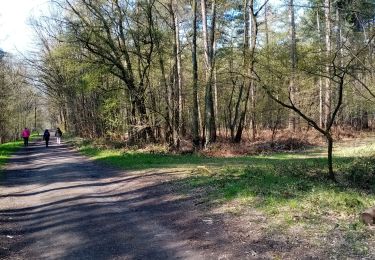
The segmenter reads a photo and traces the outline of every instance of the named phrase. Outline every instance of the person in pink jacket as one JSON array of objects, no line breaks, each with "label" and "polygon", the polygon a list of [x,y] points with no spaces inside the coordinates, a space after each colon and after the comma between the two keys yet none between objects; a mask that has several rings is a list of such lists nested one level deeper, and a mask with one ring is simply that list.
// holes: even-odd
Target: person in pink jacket
[{"label": "person in pink jacket", "polygon": [[29,129],[25,127],[23,131],[22,132],[22,137],[24,141],[24,146],[27,147],[28,145],[28,143],[30,135],[30,131]]}]

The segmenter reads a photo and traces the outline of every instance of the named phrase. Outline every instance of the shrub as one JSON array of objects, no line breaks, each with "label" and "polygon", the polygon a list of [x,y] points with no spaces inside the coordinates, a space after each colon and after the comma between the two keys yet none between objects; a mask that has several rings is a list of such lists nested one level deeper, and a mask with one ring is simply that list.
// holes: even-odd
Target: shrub
[{"label": "shrub", "polygon": [[354,160],[352,164],[348,165],[344,171],[344,176],[347,182],[352,186],[358,187],[364,189],[371,190],[375,191],[375,157],[361,157]]}]

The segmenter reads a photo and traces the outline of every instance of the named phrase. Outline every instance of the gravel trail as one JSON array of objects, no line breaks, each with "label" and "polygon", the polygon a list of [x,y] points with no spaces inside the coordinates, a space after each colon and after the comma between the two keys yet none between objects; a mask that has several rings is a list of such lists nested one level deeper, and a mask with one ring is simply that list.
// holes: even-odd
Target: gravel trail
[{"label": "gravel trail", "polygon": [[166,180],[173,179],[173,175],[178,173],[171,170],[162,170],[138,172],[126,172],[100,165],[81,155],[64,145],[58,146],[53,144],[48,148],[37,142],[27,148],[23,148],[12,157],[6,167],[5,176],[0,183],[0,258],[7,259],[211,259],[226,258],[224,254],[212,249],[211,244],[217,244],[218,235],[209,233],[199,212],[195,210],[193,200],[169,190]]}]

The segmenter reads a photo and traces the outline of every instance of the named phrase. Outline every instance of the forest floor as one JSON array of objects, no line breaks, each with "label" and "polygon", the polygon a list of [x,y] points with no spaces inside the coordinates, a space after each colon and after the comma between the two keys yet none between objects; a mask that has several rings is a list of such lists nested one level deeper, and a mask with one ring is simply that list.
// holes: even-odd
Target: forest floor
[{"label": "forest floor", "polygon": [[358,215],[363,209],[375,205],[374,187],[372,181],[351,182],[353,176],[373,176],[375,169],[373,137],[358,140],[343,141],[335,147],[335,169],[338,174],[339,184],[326,181],[326,160],[322,147],[295,153],[277,153],[264,155],[233,157],[212,157],[200,155],[171,155],[162,153],[101,149],[87,145],[81,146],[79,150],[92,158],[86,157],[65,145],[53,145],[47,149],[39,142],[19,151],[10,159],[0,186],[0,258],[9,259],[348,259],[375,259],[375,229],[364,225],[359,220]]}]

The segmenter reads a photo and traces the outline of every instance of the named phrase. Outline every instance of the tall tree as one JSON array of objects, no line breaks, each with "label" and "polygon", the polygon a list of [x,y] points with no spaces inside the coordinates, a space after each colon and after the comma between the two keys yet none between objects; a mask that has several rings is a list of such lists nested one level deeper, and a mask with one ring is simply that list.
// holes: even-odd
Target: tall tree
[{"label": "tall tree", "polygon": [[[132,139],[139,138],[145,140],[149,139],[154,141],[154,136],[150,124],[146,104],[145,95],[147,87],[146,83],[150,69],[155,45],[151,28],[152,28],[154,1],[138,2],[134,6],[127,2],[119,1],[114,1],[107,3],[98,0],[92,1],[81,0],[77,1],[65,0],[66,5],[59,5],[68,7],[65,11],[71,14],[64,17],[64,22],[72,33],[74,37],[74,41],[78,41],[84,49],[88,51],[98,62],[102,62],[110,68],[109,71],[123,81],[130,95],[133,108],[131,114],[133,123],[133,127],[129,132]],[[132,40],[133,44],[129,43],[129,38]]]},{"label": "tall tree", "polygon": [[205,100],[205,106],[204,129],[204,136],[203,138],[206,146],[210,143],[216,141],[216,127],[215,118],[214,99],[213,86],[215,63],[215,56],[214,52],[215,38],[216,16],[216,0],[212,0],[212,12],[210,20],[211,20],[211,29],[209,34],[207,24],[207,19],[206,0],[201,0],[202,20],[203,35],[204,51],[205,69],[206,73],[205,78],[206,79]]},{"label": "tall tree", "polygon": [[198,94],[198,71],[197,48],[197,2],[198,1],[194,0],[192,1],[193,17],[193,25],[192,54],[193,76],[193,108],[192,129],[193,145],[195,149],[199,149],[200,144],[201,140],[200,141],[199,126],[199,117]]},{"label": "tall tree", "polygon": [[[326,59],[329,60],[331,55],[331,29],[332,31],[331,24],[331,0],[324,0],[324,4],[325,26],[325,41],[326,55]],[[331,114],[331,104],[332,100],[331,85],[331,81],[330,77],[326,77],[325,82],[325,100],[324,105],[325,103],[325,125],[327,126],[331,120],[330,116]],[[327,62],[326,67],[325,65],[326,74],[329,75],[331,74],[330,68],[330,64]]]},{"label": "tall tree", "polygon": [[[254,79],[255,59],[255,54],[258,32],[258,27],[257,16],[266,4],[267,0],[263,4],[257,11],[255,9],[254,0],[245,0],[244,7],[244,31],[243,54],[243,81],[240,90],[239,98],[236,105],[236,110],[235,117],[233,121],[234,126],[238,120],[238,124],[236,134],[233,139],[234,142],[240,142],[242,138],[242,134],[244,129],[246,116],[248,108],[250,97],[254,97],[253,102],[255,102],[255,83]],[[255,112],[254,110],[253,119],[253,129],[255,129]],[[243,102],[243,105],[241,109],[241,102]]]},{"label": "tall tree", "polygon": [[[295,79],[296,70],[297,62],[297,56],[296,35],[295,10],[294,5],[294,0],[289,0],[289,9],[290,31],[290,50],[291,70],[291,74],[289,84],[289,90],[291,99],[293,100],[295,95],[296,95],[296,88],[297,90]],[[296,129],[296,125],[297,121],[296,114],[291,111],[291,113],[289,116],[289,128],[293,131],[297,130]]]},{"label": "tall tree", "polygon": [[175,110],[174,108],[175,114],[175,133],[174,146],[179,149],[180,145],[180,140],[182,133],[182,125],[183,121],[182,112],[182,71],[181,58],[180,37],[179,20],[177,11],[176,10],[178,6],[175,0],[170,0],[170,7],[172,19],[172,26],[174,34],[173,52],[174,56],[175,68],[175,75],[174,80],[175,84]]}]

